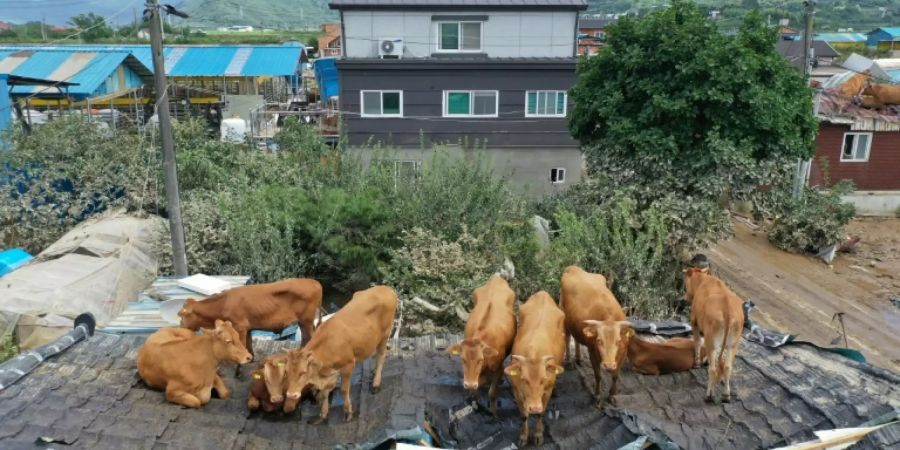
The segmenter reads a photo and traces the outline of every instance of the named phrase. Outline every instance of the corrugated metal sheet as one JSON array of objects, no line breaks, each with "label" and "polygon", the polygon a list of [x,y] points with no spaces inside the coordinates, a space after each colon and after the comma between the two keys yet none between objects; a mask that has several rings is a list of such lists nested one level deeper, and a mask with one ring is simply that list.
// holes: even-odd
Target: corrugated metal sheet
[{"label": "corrugated metal sheet", "polygon": [[[68,89],[68,93],[75,97],[88,97],[109,94],[117,91],[140,86],[141,80],[136,76],[126,76],[128,86],[119,86],[116,71],[129,57],[129,53],[124,51],[118,52],[102,51],[95,48],[91,51],[75,50],[40,49],[36,51],[25,51],[11,52],[4,58],[0,59],[0,63],[25,55],[27,59],[17,64],[11,74],[20,76],[78,83]],[[16,86],[12,92],[20,95],[38,92],[56,93],[56,90],[37,86]],[[111,78],[116,80],[107,86],[106,81]],[[134,75],[130,69],[126,69],[129,75]]]},{"label": "corrugated metal sheet", "polygon": [[814,39],[829,42],[853,42],[862,43],[866,41],[866,36],[861,33],[819,33],[814,35]]},{"label": "corrugated metal sheet", "polygon": [[[17,66],[11,73],[17,75],[35,78],[50,79],[49,76],[69,59],[73,53],[69,52],[45,51],[38,51],[28,55],[27,59]],[[15,58],[15,54],[9,56]]]},{"label": "corrugated metal sheet", "polygon": [[271,75],[290,76],[297,73],[301,56],[302,48],[298,46],[286,47],[264,47],[254,48],[246,63],[241,70],[241,74],[245,76],[262,76]]},{"label": "corrugated metal sheet", "polygon": [[233,47],[212,47],[208,48],[188,48],[184,56],[170,69],[167,66],[167,71],[172,77],[185,76],[221,76],[225,74],[227,68],[235,54],[237,49]]}]

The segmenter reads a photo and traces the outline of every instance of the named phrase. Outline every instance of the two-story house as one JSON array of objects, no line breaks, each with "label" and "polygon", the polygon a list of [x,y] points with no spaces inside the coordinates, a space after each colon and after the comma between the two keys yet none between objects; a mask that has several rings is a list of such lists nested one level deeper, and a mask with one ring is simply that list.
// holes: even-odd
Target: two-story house
[{"label": "two-story house", "polygon": [[562,190],[580,178],[583,158],[577,143],[568,132],[566,115],[570,108],[567,92],[575,83],[577,17],[586,7],[585,0],[331,0],[330,7],[341,13],[344,56],[336,62],[340,80],[340,106],[345,134],[351,147],[363,151],[369,144],[377,142],[396,149],[398,174],[421,167],[434,144],[446,144],[463,154],[473,149],[484,149],[501,175],[508,175],[529,194],[540,195]]}]

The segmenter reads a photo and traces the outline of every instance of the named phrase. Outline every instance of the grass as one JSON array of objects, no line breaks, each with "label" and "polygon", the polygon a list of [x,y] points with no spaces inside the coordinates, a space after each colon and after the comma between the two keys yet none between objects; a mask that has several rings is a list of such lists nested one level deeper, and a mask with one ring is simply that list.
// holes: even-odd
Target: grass
[{"label": "grass", "polygon": [[19,354],[19,349],[14,340],[13,336],[10,334],[3,336],[0,340],[0,363],[4,362],[9,359]]}]

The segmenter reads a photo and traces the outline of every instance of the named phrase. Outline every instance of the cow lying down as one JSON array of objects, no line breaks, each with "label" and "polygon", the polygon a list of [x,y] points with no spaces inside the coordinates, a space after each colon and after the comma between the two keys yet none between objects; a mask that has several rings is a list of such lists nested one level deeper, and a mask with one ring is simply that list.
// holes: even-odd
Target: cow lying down
[{"label": "cow lying down", "polygon": [[[691,339],[678,337],[659,342],[646,340],[633,335],[628,344],[628,360],[633,370],[639,373],[651,375],[656,375],[687,371],[694,367],[694,345]],[[701,361],[706,362],[706,352],[704,348],[701,354]]]}]

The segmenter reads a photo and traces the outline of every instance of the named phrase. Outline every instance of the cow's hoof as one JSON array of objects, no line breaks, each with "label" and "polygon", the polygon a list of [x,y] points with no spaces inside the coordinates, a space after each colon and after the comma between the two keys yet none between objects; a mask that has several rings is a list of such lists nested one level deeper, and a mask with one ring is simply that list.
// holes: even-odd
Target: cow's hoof
[{"label": "cow's hoof", "polygon": [[523,437],[520,437],[517,443],[519,448],[523,448],[527,446],[528,444],[528,439],[527,437],[521,438]]},{"label": "cow's hoof", "polygon": [[381,389],[381,385],[377,386],[372,385],[370,388],[370,394],[372,394],[374,395],[379,393]]},{"label": "cow's hoof", "polygon": [[713,396],[709,395],[707,395],[706,397],[705,395],[704,401],[707,403],[714,404],[715,402]]},{"label": "cow's hoof", "polygon": [[737,398],[733,395],[735,394],[731,394],[729,395],[722,395],[721,399],[722,403],[730,403]]},{"label": "cow's hoof", "polygon": [[533,439],[534,443],[536,446],[540,446],[543,444],[544,438],[542,435],[535,435]]},{"label": "cow's hoof", "polygon": [[344,422],[350,422],[353,418],[353,413],[351,412],[345,412],[344,415]]},{"label": "cow's hoof", "polygon": [[319,425],[325,422],[327,418],[320,416],[315,416],[306,422],[310,425]]}]

